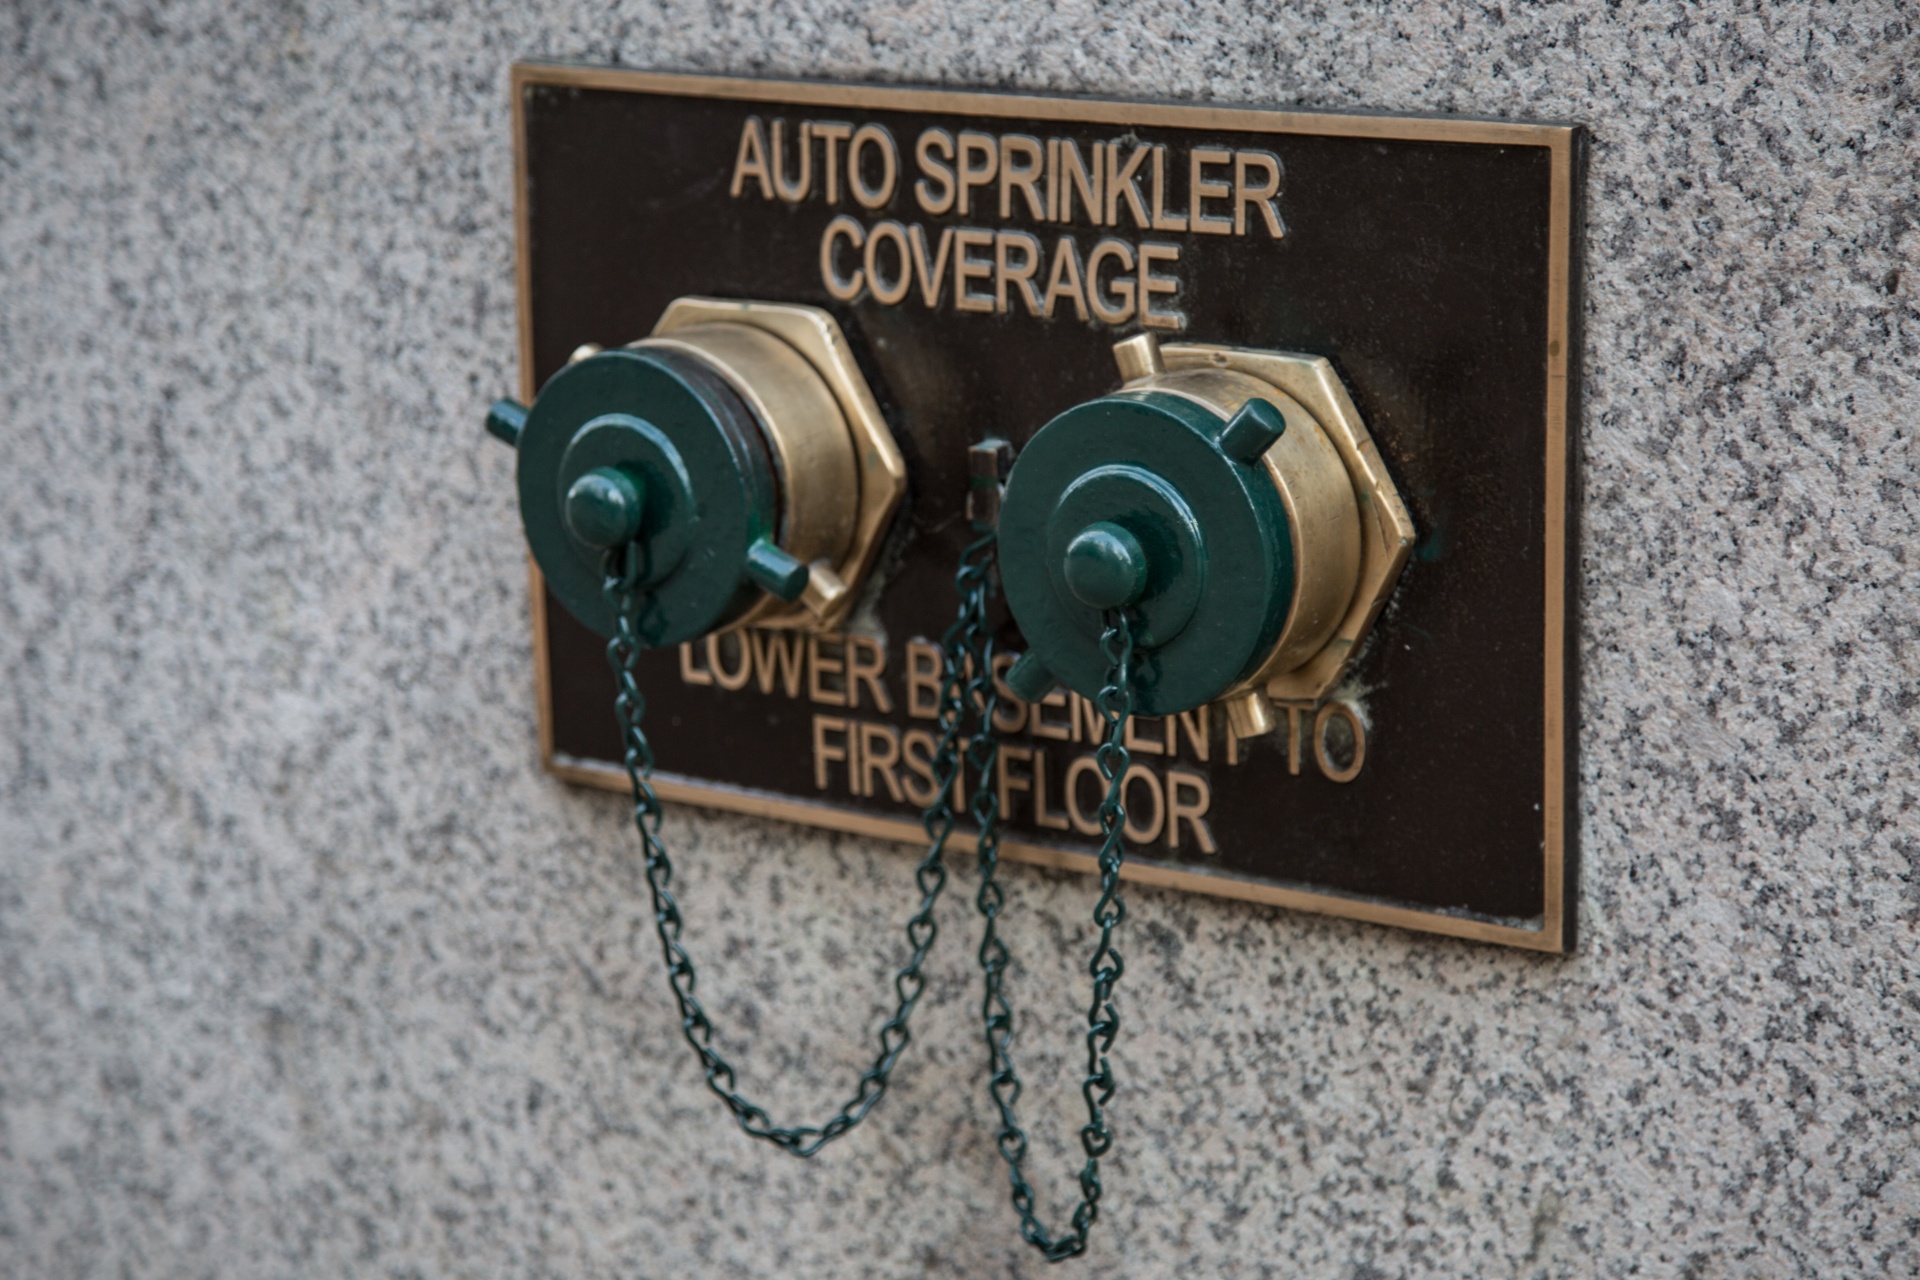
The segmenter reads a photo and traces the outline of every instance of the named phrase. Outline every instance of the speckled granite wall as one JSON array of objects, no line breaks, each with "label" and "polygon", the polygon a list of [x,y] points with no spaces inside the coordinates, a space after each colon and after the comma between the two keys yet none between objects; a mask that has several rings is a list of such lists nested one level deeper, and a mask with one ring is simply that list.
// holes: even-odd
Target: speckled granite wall
[{"label": "speckled granite wall", "polygon": [[[939,1277],[1838,1276],[1920,1273],[1920,988],[1920,487],[1920,220],[1916,12],[1909,6],[1318,4],[1268,18],[1237,4],[585,4],[15,4],[0,5],[0,1274],[11,1276]],[[1578,119],[1593,125],[1587,362],[1581,951],[1562,961],[1151,891],[1133,894],[1117,1155],[1092,1257],[1050,1273],[1017,1244],[986,1125],[965,897],[949,900],[919,1041],[869,1126],[809,1165],[748,1144],[716,1112],[673,1028],[616,798],[562,788],[536,770],[524,581],[503,450],[482,445],[477,414],[515,375],[506,65],[531,54],[686,68]],[[787,1109],[819,1110],[850,1078],[878,1012],[910,866],[896,848],[689,813],[672,826],[711,991],[751,1082]],[[1042,1194],[1056,1212],[1068,1187],[1066,1095],[1087,886],[1021,869],[1013,875]]]}]

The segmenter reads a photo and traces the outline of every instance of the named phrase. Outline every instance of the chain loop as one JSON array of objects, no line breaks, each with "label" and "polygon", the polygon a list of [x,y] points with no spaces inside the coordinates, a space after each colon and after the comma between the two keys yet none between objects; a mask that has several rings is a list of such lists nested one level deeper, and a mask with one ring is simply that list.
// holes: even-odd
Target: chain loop
[{"label": "chain loop", "polygon": [[[998,694],[993,674],[995,652],[986,606],[997,548],[990,531],[965,548],[956,574],[959,611],[941,641],[944,664],[938,711],[939,737],[933,760],[935,797],[922,816],[929,846],[914,874],[922,902],[905,928],[912,955],[895,976],[896,1010],[879,1031],[879,1053],[839,1112],[820,1126],[780,1126],[737,1089],[734,1068],[714,1049],[712,1024],[695,995],[696,968],[680,940],[683,921],[671,888],[673,868],[658,833],[663,810],[649,780],[654,758],[641,725],[645,704],[635,674],[644,607],[642,550],[633,543],[606,553],[604,592],[615,613],[617,631],[605,650],[619,687],[615,703],[656,927],[685,1038],[699,1058],[707,1085],[727,1106],[744,1132],[805,1158],[859,1123],[884,1094],[893,1069],[911,1038],[907,1022],[926,986],[921,967],[938,933],[932,910],[949,878],[942,858],[957,821],[952,804],[963,756],[976,781],[967,810],[978,831],[976,852],[982,880],[975,900],[985,924],[978,956],[987,987],[982,1007],[990,1059],[990,1092],[1002,1119],[995,1145],[1008,1164],[1013,1204],[1021,1219],[1021,1236],[1052,1262],[1084,1253],[1102,1193],[1098,1163],[1114,1143],[1104,1113],[1117,1088],[1108,1056],[1120,1029],[1112,992],[1125,967],[1112,935],[1126,914],[1120,891],[1126,820],[1122,795],[1130,760],[1124,738],[1133,707],[1134,621],[1126,611],[1111,612],[1101,641],[1110,677],[1094,702],[1108,730],[1094,757],[1107,788],[1098,812],[1104,842],[1098,856],[1101,892],[1091,916],[1100,933],[1091,961],[1092,992],[1086,1037],[1088,1069],[1081,1091],[1089,1119],[1079,1132],[1086,1157],[1070,1231],[1056,1237],[1039,1221],[1023,1167],[1029,1144],[1015,1110],[1022,1087],[1010,1054],[1014,1016],[1004,991],[1004,973],[1012,958],[996,927],[1005,899],[999,883]],[[962,720],[971,720],[975,732],[963,739]]]},{"label": "chain loop", "polygon": [[996,927],[1005,899],[996,877],[999,861],[998,739],[992,722],[999,698],[991,676],[993,653],[989,636],[974,659],[974,686],[982,686],[975,712],[979,727],[967,747],[967,763],[977,781],[969,811],[978,831],[977,853],[981,879],[975,903],[985,923],[978,957],[986,983],[982,1009],[991,1070],[989,1089],[1002,1121],[995,1143],[1009,1170],[1012,1202],[1019,1216],[1021,1236],[1051,1263],[1084,1253],[1102,1193],[1098,1160],[1110,1151],[1114,1139],[1104,1113],[1117,1088],[1108,1056],[1119,1032],[1119,1018],[1111,997],[1125,966],[1112,938],[1125,913],[1120,887],[1126,817],[1122,794],[1131,760],[1124,741],[1133,706],[1134,623],[1127,610],[1110,612],[1101,642],[1110,676],[1094,702],[1106,726],[1106,738],[1094,755],[1107,789],[1098,811],[1103,841],[1098,857],[1101,893],[1091,916],[1100,933],[1089,967],[1093,985],[1086,1038],[1088,1070],[1081,1089],[1089,1120],[1079,1131],[1086,1158],[1079,1177],[1081,1198],[1071,1217],[1071,1230],[1056,1237],[1038,1220],[1033,1191],[1023,1173],[1029,1143],[1015,1113],[1022,1086],[1011,1056],[1013,1012],[1004,992],[1004,974],[1011,956]]},{"label": "chain loop", "polygon": [[619,688],[615,705],[657,932],[680,1015],[683,1036],[699,1058],[707,1085],[727,1106],[744,1132],[806,1158],[859,1123],[885,1093],[891,1072],[911,1038],[908,1021],[926,985],[921,968],[938,932],[932,911],[948,880],[943,854],[956,822],[951,800],[959,765],[961,722],[966,700],[978,692],[957,657],[986,634],[986,604],[991,536],[967,548],[956,581],[962,599],[957,617],[942,639],[949,658],[939,700],[939,739],[932,763],[937,795],[923,816],[929,845],[914,874],[922,900],[904,930],[912,954],[894,978],[897,1008],[879,1030],[879,1053],[839,1111],[822,1125],[776,1126],[765,1110],[737,1091],[734,1069],[713,1046],[714,1027],[695,995],[696,971],[681,941],[683,919],[670,887],[674,870],[658,834],[663,809],[649,781],[655,761],[641,726],[645,705],[634,671],[641,650],[642,616],[649,600],[640,587],[644,571],[642,547],[636,542],[609,551],[603,560],[604,593],[616,616],[616,633],[605,649]]}]

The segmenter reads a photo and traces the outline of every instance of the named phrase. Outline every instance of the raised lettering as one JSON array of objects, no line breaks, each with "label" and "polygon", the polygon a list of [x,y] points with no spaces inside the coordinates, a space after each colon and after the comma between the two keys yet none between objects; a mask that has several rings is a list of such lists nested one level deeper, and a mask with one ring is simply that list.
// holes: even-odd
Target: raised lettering
[{"label": "raised lettering", "polygon": [[[1271,152],[1256,150],[1243,150],[1235,152],[1234,205],[1234,233],[1245,236],[1247,223],[1246,213],[1250,205],[1258,210],[1272,239],[1281,239],[1285,234],[1284,224],[1273,202],[1280,189],[1285,170],[1279,157]],[[1249,183],[1249,173],[1257,168],[1266,175],[1257,186]]]},{"label": "raised lettering", "polygon": [[[1009,312],[1008,289],[1010,284],[1017,287],[1026,303],[1028,314],[1039,315],[1042,311],[1041,300],[1032,280],[1039,269],[1042,252],[1038,238],[1024,231],[1000,231],[995,238],[995,308],[1000,313]],[[1021,260],[1017,265],[1009,261],[1016,250]]]},{"label": "raised lettering", "polygon": [[[737,630],[707,635],[706,641],[708,665],[715,683],[723,690],[734,691],[744,688],[752,676],[752,657],[749,645]],[[738,661],[737,666],[729,671],[722,657],[722,642],[730,639],[733,643],[734,651]]]},{"label": "raised lettering", "polygon": [[837,301],[850,302],[857,298],[865,287],[865,272],[857,267],[849,278],[838,275],[834,260],[836,239],[846,238],[855,250],[860,250],[865,238],[864,229],[855,218],[845,214],[834,217],[821,237],[820,266],[824,286]]},{"label": "raised lettering", "polygon": [[[887,205],[893,198],[898,176],[898,150],[892,135],[884,126],[870,123],[862,126],[854,133],[848,150],[847,179],[849,188],[858,204],[868,209],[877,210]],[[868,187],[865,182],[863,151],[870,148],[877,149],[880,157],[881,181],[877,187]]]},{"label": "raised lettering", "polygon": [[993,183],[998,170],[998,149],[994,135],[967,131],[958,134],[958,193],[957,214],[964,216],[969,215],[971,188]]},{"label": "raised lettering", "polygon": [[861,795],[874,796],[873,778],[877,774],[886,786],[890,798],[896,802],[904,800],[901,784],[893,769],[900,759],[900,733],[893,725],[863,721],[859,725],[859,771],[861,779]]},{"label": "raised lettering", "polygon": [[932,804],[938,793],[939,785],[933,769],[933,758],[937,745],[933,735],[923,730],[908,730],[904,736],[902,746],[902,760],[912,776],[902,783],[907,800],[912,804],[924,808]]},{"label": "raised lettering", "polygon": [[1012,773],[1012,763],[1031,761],[1033,755],[1030,750],[1008,744],[1000,746],[996,769],[999,807],[1001,818],[1009,823],[1017,818],[1013,797],[1014,792],[1031,792],[1033,785],[1032,775],[1022,776]]},{"label": "raised lettering", "polygon": [[1072,710],[1069,717],[1073,727],[1072,741],[1085,741],[1097,744],[1105,741],[1107,727],[1094,703],[1075,692],[1069,691],[1069,699]]},{"label": "raised lettering", "polygon": [[[1152,769],[1142,764],[1132,764],[1126,772],[1122,788],[1122,798],[1125,815],[1124,833],[1129,840],[1142,845],[1151,843],[1161,835],[1166,814],[1165,797],[1159,777]],[[1152,822],[1137,822],[1138,808],[1127,799],[1136,783],[1144,783],[1152,802]]]},{"label": "raised lettering", "polygon": [[[1165,736],[1165,723],[1157,718],[1136,715],[1129,718],[1126,724],[1124,734],[1124,745],[1131,752],[1143,752],[1151,754],[1162,754],[1166,753]],[[1160,740],[1156,741],[1142,736],[1141,729],[1150,721],[1156,722],[1161,731]]]},{"label": "raised lettering", "polygon": [[994,309],[993,295],[973,292],[969,286],[969,280],[989,280],[994,272],[992,262],[974,259],[969,251],[976,248],[989,248],[995,239],[994,232],[974,229],[960,229],[955,234],[956,246],[954,254],[954,304],[957,310],[980,313],[991,313]]},{"label": "raised lettering", "polygon": [[1016,696],[1006,684],[1003,677],[1017,659],[1017,655],[1005,651],[994,654],[992,662],[992,681],[997,703],[993,718],[993,727],[1003,734],[1018,733],[1024,728],[1027,716],[1027,704]]},{"label": "raised lettering", "polygon": [[887,650],[881,642],[869,636],[855,635],[848,637],[846,650],[848,705],[857,708],[860,704],[860,689],[863,684],[869,689],[873,706],[882,714],[891,714],[891,697],[881,680],[887,664]]},{"label": "raised lettering", "polygon": [[1152,149],[1145,145],[1136,146],[1124,166],[1119,165],[1119,143],[1110,143],[1107,148],[1106,161],[1105,225],[1117,226],[1119,200],[1124,198],[1138,228],[1147,229],[1152,224],[1137,185],[1138,172]]},{"label": "raised lettering", "polygon": [[[1336,701],[1322,705],[1315,717],[1312,733],[1315,760],[1324,776],[1336,783],[1350,783],[1360,772],[1365,762],[1366,740],[1365,727],[1356,710],[1346,703]],[[1351,743],[1351,755],[1344,767],[1333,760],[1328,737],[1331,720],[1337,717],[1347,725]]]},{"label": "raised lettering", "polygon": [[[827,790],[829,783],[829,764],[833,762],[845,762],[848,757],[846,746],[847,722],[844,718],[814,715],[812,725],[812,741],[814,761],[814,777],[816,790]],[[829,732],[841,734],[842,745],[836,746],[826,741]]]},{"label": "raised lettering", "polygon": [[[1086,267],[1088,303],[1096,319],[1108,325],[1124,324],[1133,317],[1135,306],[1135,283],[1131,274],[1135,264],[1133,250],[1125,241],[1108,238],[1099,242],[1088,256]],[[1110,258],[1118,260],[1120,271],[1104,286],[1100,278],[1100,268]],[[1120,300],[1117,305],[1109,301],[1110,296]]]},{"label": "raised lettering", "polygon": [[[829,205],[838,205],[838,143],[847,139],[852,130],[852,125],[842,122],[822,122],[814,121],[807,124],[806,128],[813,138],[824,140],[824,182],[826,201]],[[851,154],[848,165],[851,170]]]},{"label": "raised lettering", "polygon": [[929,263],[925,232],[918,222],[911,225],[909,236],[912,249],[914,270],[919,280],[921,295],[927,308],[936,308],[944,286],[945,272],[954,234],[953,228],[943,228],[931,263]]},{"label": "raised lettering", "polygon": [[[1204,704],[1192,711],[1179,713],[1178,719],[1179,727],[1185,731],[1194,758],[1203,763],[1208,762],[1210,757],[1210,704]],[[1171,741],[1169,754],[1175,754]]]},{"label": "raised lettering", "polygon": [[1047,184],[1046,207],[1046,221],[1059,221],[1059,210],[1061,175],[1061,164],[1060,160],[1061,140],[1057,138],[1049,138],[1046,144],[1046,178]]},{"label": "raised lettering", "polygon": [[1168,148],[1164,145],[1157,145],[1153,147],[1152,194],[1152,206],[1151,225],[1154,230],[1166,232],[1186,232],[1188,223],[1186,216],[1169,214],[1165,210],[1166,185],[1165,164]]},{"label": "raised lettering", "polygon": [[1071,829],[1066,813],[1050,811],[1048,807],[1048,752],[1044,749],[1038,749],[1033,752],[1034,820],[1037,825],[1044,828],[1063,831]]},{"label": "raised lettering", "polygon": [[1186,326],[1186,315],[1178,309],[1159,311],[1152,306],[1152,297],[1157,294],[1177,295],[1179,284],[1178,277],[1153,274],[1152,267],[1155,262],[1178,263],[1181,248],[1177,245],[1145,242],[1140,245],[1138,308],[1142,325],[1147,328],[1179,330]]},{"label": "raised lettering", "polygon": [[735,166],[729,189],[730,197],[738,198],[742,193],[746,179],[752,178],[758,183],[763,199],[772,199],[773,195],[766,153],[766,144],[761,120],[756,116],[748,116],[744,122],[738,148]]},{"label": "raised lettering", "polygon": [[[1301,770],[1300,745],[1303,708],[1296,704],[1285,704],[1285,710],[1287,715],[1286,748],[1289,775],[1298,776]],[[1237,741],[1229,727],[1228,736],[1231,763],[1232,748]]]},{"label": "raised lettering", "polygon": [[1063,298],[1071,301],[1077,318],[1084,323],[1089,317],[1078,248],[1072,237],[1063,235],[1058,240],[1050,271],[1041,313],[1045,318],[1052,318],[1057,303]]},{"label": "raised lettering", "polygon": [[938,647],[924,640],[912,639],[906,645],[907,714],[913,718],[933,720],[938,718],[940,697],[944,671],[944,656]]},{"label": "raised lettering", "polygon": [[713,679],[710,670],[694,666],[694,647],[692,642],[680,644],[680,674],[684,684],[699,686],[712,685]]},{"label": "raised lettering", "polygon": [[[916,161],[923,176],[915,182],[915,198],[921,209],[932,215],[944,214],[953,206],[956,196],[954,174],[950,165],[955,153],[953,136],[944,130],[930,127],[922,133],[916,143]],[[932,194],[930,183],[938,185],[939,195]],[[934,158],[935,150],[942,154],[945,162]]]},{"label": "raised lettering", "polygon": [[804,661],[803,641],[799,634],[790,632],[757,630],[750,632],[757,685],[762,694],[771,694],[777,678],[789,698],[797,698],[800,692]]},{"label": "raised lettering", "polygon": [[1099,787],[1099,795],[1104,798],[1105,782],[1101,777],[1097,761],[1092,754],[1077,756],[1068,766],[1064,786],[1067,815],[1074,829],[1080,834],[1089,836],[1101,834],[1101,828],[1097,817],[1088,817],[1080,807],[1080,781],[1086,774],[1091,774]]},{"label": "raised lettering", "polygon": [[812,702],[833,706],[848,706],[848,695],[844,680],[838,681],[838,687],[827,687],[822,681],[822,676],[839,676],[844,670],[844,649],[838,655],[828,656],[823,650],[825,645],[841,643],[839,636],[816,635],[808,636],[808,695]]},{"label": "raised lettering", "polygon": [[1035,736],[1067,742],[1072,735],[1070,723],[1053,723],[1045,718],[1044,709],[1050,707],[1067,708],[1068,702],[1066,690],[1055,687],[1038,702],[1030,704],[1029,723],[1029,732]]},{"label": "raised lettering", "polygon": [[802,122],[797,132],[798,178],[790,184],[785,177],[785,149],[783,143],[784,120],[777,118],[772,121],[770,132],[770,144],[773,184],[775,191],[781,199],[790,203],[797,203],[805,199],[811,188],[812,153],[807,122]]},{"label": "raised lettering", "polygon": [[[1181,825],[1183,821],[1191,827],[1196,845],[1203,854],[1215,854],[1219,850],[1205,817],[1210,807],[1211,796],[1209,780],[1201,773],[1172,767],[1168,772],[1166,788],[1168,848],[1178,850],[1181,846]],[[1183,799],[1183,791],[1191,794],[1192,800]]]},{"label": "raised lettering", "polygon": [[1228,165],[1233,159],[1233,152],[1227,149],[1196,147],[1190,152],[1189,175],[1189,211],[1191,228],[1197,234],[1232,235],[1234,228],[1233,218],[1226,216],[1211,216],[1204,212],[1204,200],[1223,199],[1231,195],[1233,186],[1226,180],[1213,181],[1206,177],[1206,167],[1210,165]]},{"label": "raised lettering", "polygon": [[1003,136],[1000,141],[999,215],[1003,220],[1011,217],[1013,191],[1017,188],[1021,191],[1032,218],[1037,221],[1046,221],[1045,209],[1038,191],[1038,182],[1044,170],[1042,145],[1039,140],[1025,135],[1014,134]]},{"label": "raised lettering", "polygon": [[[878,223],[868,234],[864,262],[867,288],[875,299],[884,305],[896,305],[904,299],[911,287],[913,267],[906,230],[899,222],[889,220]],[[884,278],[877,252],[883,241],[893,243],[897,259],[897,280],[883,284]]]},{"label": "raised lettering", "polygon": [[1059,168],[1064,176],[1060,181],[1060,196],[1056,221],[1064,223],[1072,220],[1072,209],[1076,190],[1091,224],[1097,226],[1106,225],[1103,198],[1107,143],[1094,143],[1091,170],[1075,142],[1063,138],[1059,142]]}]

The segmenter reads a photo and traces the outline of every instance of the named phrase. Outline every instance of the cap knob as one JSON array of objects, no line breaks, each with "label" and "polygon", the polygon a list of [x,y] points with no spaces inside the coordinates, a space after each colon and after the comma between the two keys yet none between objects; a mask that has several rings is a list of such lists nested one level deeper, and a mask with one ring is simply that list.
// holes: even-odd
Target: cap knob
[{"label": "cap knob", "polygon": [[640,532],[644,504],[643,491],[638,479],[619,467],[602,466],[584,473],[570,487],[565,497],[564,518],[570,533],[583,544],[596,549],[607,549],[631,541]]},{"label": "cap knob", "polygon": [[1143,548],[1133,534],[1115,522],[1102,521],[1091,524],[1070,541],[1065,551],[1064,576],[1071,591],[1086,607],[1106,611],[1138,602],[1148,583],[1148,564]]}]

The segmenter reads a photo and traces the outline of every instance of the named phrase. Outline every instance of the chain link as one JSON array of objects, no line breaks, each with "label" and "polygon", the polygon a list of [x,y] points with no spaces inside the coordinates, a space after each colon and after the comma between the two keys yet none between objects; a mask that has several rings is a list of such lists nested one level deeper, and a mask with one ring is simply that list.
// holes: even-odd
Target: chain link
[{"label": "chain link", "polygon": [[[1079,1177],[1081,1198],[1071,1217],[1071,1230],[1056,1237],[1037,1218],[1033,1191],[1023,1172],[1029,1143],[1015,1113],[1022,1086],[1012,1059],[1013,1013],[1004,991],[1004,974],[1011,957],[996,928],[1005,898],[996,876],[999,863],[998,739],[992,725],[999,695],[989,679],[977,710],[979,729],[968,744],[967,763],[978,780],[969,808],[978,833],[977,853],[981,879],[975,903],[985,923],[978,957],[986,983],[982,1009],[991,1070],[989,1088],[1002,1122],[995,1142],[1008,1167],[1013,1204],[1019,1216],[1021,1236],[1052,1263],[1084,1253],[1102,1193],[1098,1162],[1114,1143],[1104,1112],[1117,1089],[1108,1055],[1119,1031],[1119,1017],[1111,998],[1124,967],[1112,935],[1126,913],[1119,889],[1126,819],[1122,795],[1131,757],[1123,743],[1133,707],[1133,621],[1125,609],[1109,614],[1101,643],[1110,674],[1095,703],[1106,727],[1106,739],[1096,751],[1096,761],[1107,788],[1098,812],[1104,842],[1098,856],[1101,893],[1091,916],[1100,933],[1089,967],[1093,985],[1086,1038],[1088,1070],[1081,1089],[1089,1119],[1079,1132],[1086,1159]],[[992,671],[991,638],[977,660],[976,671]]]},{"label": "chain link", "polygon": [[921,968],[938,932],[932,911],[948,880],[943,854],[956,822],[951,800],[959,765],[961,721],[968,700],[979,696],[978,683],[961,656],[987,636],[986,605],[991,536],[967,548],[956,581],[962,599],[957,617],[942,639],[948,659],[939,699],[939,739],[932,763],[937,795],[922,817],[929,845],[914,874],[922,901],[905,928],[911,956],[893,978],[898,1006],[879,1031],[879,1053],[839,1111],[822,1125],[776,1126],[765,1110],[737,1091],[734,1069],[713,1046],[714,1026],[695,995],[696,975],[693,962],[681,942],[682,918],[671,888],[673,868],[658,833],[663,810],[649,780],[655,761],[641,726],[645,705],[635,674],[647,596],[640,588],[644,560],[638,542],[608,551],[603,561],[604,593],[616,617],[616,633],[605,649],[619,688],[615,703],[656,928],[686,1040],[698,1056],[708,1088],[725,1103],[745,1132],[806,1158],[859,1123],[885,1093],[892,1070],[911,1039],[908,1021],[926,985]]},{"label": "chain link", "polygon": [[[683,921],[671,888],[673,868],[658,833],[663,809],[650,783],[653,755],[641,726],[645,704],[635,675],[646,596],[640,588],[644,559],[637,543],[607,552],[604,591],[616,617],[616,631],[605,651],[619,687],[615,705],[656,927],[685,1038],[699,1058],[708,1088],[725,1103],[745,1132],[806,1158],[859,1123],[886,1092],[891,1072],[911,1038],[907,1022],[926,986],[921,967],[938,933],[932,910],[948,881],[943,855],[956,824],[952,801],[963,756],[976,781],[967,810],[978,831],[976,852],[981,879],[975,903],[985,922],[978,957],[986,985],[982,1008],[990,1060],[990,1091],[1002,1121],[996,1144],[1009,1169],[1012,1202],[1020,1217],[1022,1237],[1052,1262],[1084,1253],[1102,1193],[1098,1163],[1114,1142],[1104,1111],[1117,1089],[1109,1056],[1120,1027],[1112,992],[1125,967],[1112,935],[1126,913],[1120,893],[1126,818],[1122,795],[1131,760],[1123,742],[1133,707],[1134,622],[1125,610],[1111,613],[1101,641],[1110,674],[1095,703],[1107,730],[1095,758],[1107,788],[1098,812],[1103,841],[1098,857],[1101,893],[1091,917],[1100,934],[1089,966],[1093,984],[1086,1039],[1088,1069],[1081,1090],[1089,1118],[1079,1133],[1086,1157],[1070,1231],[1055,1237],[1037,1218],[1034,1193],[1023,1172],[1028,1143],[1015,1108],[1022,1088],[1012,1057],[1013,1014],[1003,987],[1010,954],[996,927],[1005,901],[997,876],[999,857],[998,735],[993,722],[999,706],[987,601],[995,563],[996,537],[990,531],[965,548],[955,577],[960,609],[941,641],[944,666],[938,709],[939,736],[933,759],[935,797],[922,816],[929,845],[914,874],[922,901],[905,928],[912,955],[895,976],[896,1010],[879,1030],[879,1053],[839,1112],[819,1126],[780,1126],[737,1089],[734,1068],[714,1049],[712,1024],[695,995],[696,970],[680,939]],[[975,732],[963,739],[962,720],[971,720]]]}]

